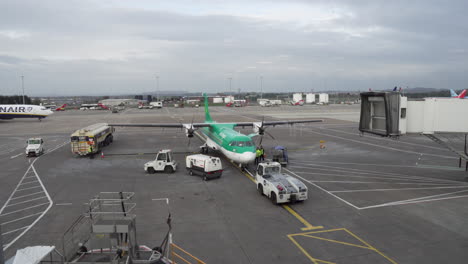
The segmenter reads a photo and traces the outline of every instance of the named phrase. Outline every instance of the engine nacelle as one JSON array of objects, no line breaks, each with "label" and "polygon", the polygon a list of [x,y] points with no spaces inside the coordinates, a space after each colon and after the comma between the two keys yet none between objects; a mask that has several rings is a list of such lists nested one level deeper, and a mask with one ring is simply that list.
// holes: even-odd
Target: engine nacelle
[{"label": "engine nacelle", "polygon": [[187,137],[192,138],[194,135],[195,127],[194,129],[193,125],[189,124],[185,124],[183,125],[185,129],[185,133]]},{"label": "engine nacelle", "polygon": [[262,122],[254,122],[253,125],[253,132],[259,134],[259,135],[263,135],[264,134],[264,130]]}]

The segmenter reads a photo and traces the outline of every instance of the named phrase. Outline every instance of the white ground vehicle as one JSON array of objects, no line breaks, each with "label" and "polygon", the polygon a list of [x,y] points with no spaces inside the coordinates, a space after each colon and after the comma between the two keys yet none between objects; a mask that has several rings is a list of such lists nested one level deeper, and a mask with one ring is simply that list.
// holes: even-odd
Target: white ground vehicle
[{"label": "white ground vehicle", "polygon": [[44,151],[44,143],[43,139],[39,138],[30,138],[29,140],[28,138],[26,150],[25,152],[28,157],[31,156],[37,156],[41,155]]},{"label": "white ground vehicle", "polygon": [[154,102],[150,102],[150,106],[153,106],[155,108],[162,108],[163,106],[161,101],[158,101]]},{"label": "white ground vehicle", "polygon": [[304,201],[308,198],[307,188],[304,183],[293,177],[286,174],[281,174],[281,164],[277,162],[265,162],[258,165],[255,180],[259,193],[268,197],[275,204],[299,201]]},{"label": "white ground vehicle", "polygon": [[144,166],[144,170],[150,174],[154,173],[158,171],[162,171],[166,173],[172,173],[176,171],[177,167],[177,162],[173,159],[172,150],[168,149],[164,149],[166,150],[160,150],[157,155],[155,160],[153,161],[147,162]]},{"label": "white ground vehicle", "polygon": [[138,109],[152,109],[155,107],[153,105],[149,105],[139,104]]},{"label": "white ground vehicle", "polygon": [[195,155],[190,155],[186,157],[186,169],[188,170],[190,175],[198,175],[202,176],[205,181],[209,179],[220,178],[223,170],[222,165],[220,158],[216,157],[209,156],[201,154],[197,154]]}]

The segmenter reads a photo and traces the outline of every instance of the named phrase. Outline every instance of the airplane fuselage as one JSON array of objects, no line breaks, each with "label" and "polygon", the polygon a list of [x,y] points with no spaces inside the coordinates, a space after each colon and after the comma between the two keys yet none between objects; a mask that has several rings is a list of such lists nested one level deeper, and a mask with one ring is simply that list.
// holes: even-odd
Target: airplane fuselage
[{"label": "airplane fuselage", "polygon": [[234,130],[234,125],[230,124],[219,124],[213,123],[211,127],[204,128],[200,131],[206,136],[206,143],[209,148],[220,151],[221,153],[234,162],[241,164],[247,164],[253,162],[255,158],[255,153],[256,149],[254,144],[249,136],[245,135]]},{"label": "airplane fuselage", "polygon": [[33,105],[0,105],[0,119],[4,119],[25,118],[37,118],[41,119],[44,118],[53,113],[52,111],[43,106]]}]

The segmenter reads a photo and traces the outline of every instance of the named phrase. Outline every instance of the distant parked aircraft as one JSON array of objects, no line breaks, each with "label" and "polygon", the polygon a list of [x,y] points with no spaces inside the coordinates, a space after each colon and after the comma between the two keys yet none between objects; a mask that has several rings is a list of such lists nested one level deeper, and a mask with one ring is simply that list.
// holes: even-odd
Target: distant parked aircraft
[{"label": "distant parked aircraft", "polygon": [[40,120],[48,116],[53,113],[49,108],[48,110],[45,106],[31,105],[0,105],[0,119],[4,119],[25,118],[37,118]]},{"label": "distant parked aircraft", "polygon": [[450,89],[451,96],[452,98],[456,98],[463,99],[468,98],[468,96],[466,96],[467,91],[466,89],[461,92],[461,93],[457,95],[457,93],[452,89]]},{"label": "distant parked aircraft", "polygon": [[67,104],[63,104],[63,105],[55,109],[55,111],[65,111],[65,106],[66,108]]}]

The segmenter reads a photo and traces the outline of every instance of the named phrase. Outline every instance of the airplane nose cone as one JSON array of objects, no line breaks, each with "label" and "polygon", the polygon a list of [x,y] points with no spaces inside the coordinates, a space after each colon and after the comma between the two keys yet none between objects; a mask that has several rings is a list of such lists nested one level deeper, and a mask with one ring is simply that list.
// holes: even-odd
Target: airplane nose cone
[{"label": "airplane nose cone", "polygon": [[243,152],[242,159],[241,163],[245,164],[253,162],[255,160],[256,154],[252,152],[245,152],[244,154]]}]

